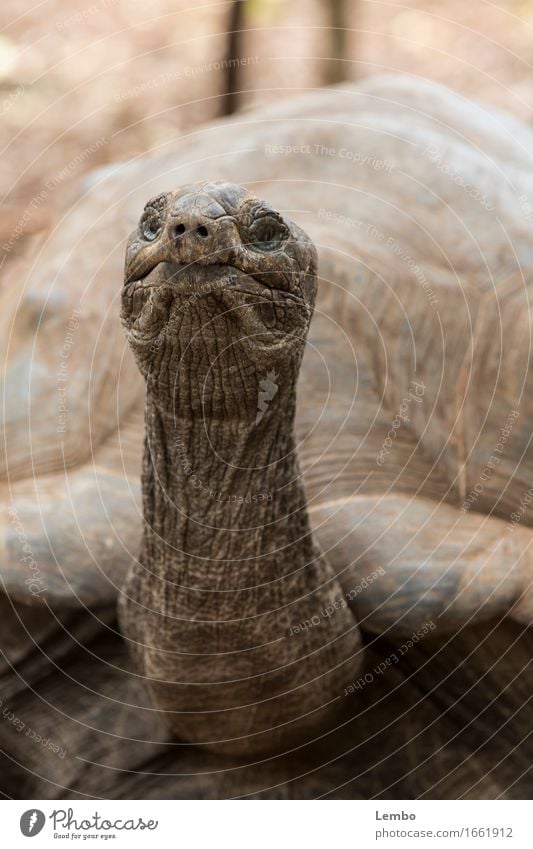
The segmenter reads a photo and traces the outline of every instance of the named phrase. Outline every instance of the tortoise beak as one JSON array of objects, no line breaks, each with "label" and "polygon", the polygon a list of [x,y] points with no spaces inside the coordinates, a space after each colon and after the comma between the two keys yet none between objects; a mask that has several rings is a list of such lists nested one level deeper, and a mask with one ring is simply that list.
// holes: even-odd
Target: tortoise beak
[{"label": "tortoise beak", "polygon": [[143,246],[139,246],[139,238],[136,230],[129,237],[126,253],[124,276],[124,285],[132,282],[141,280],[145,277],[159,264],[169,259],[169,253],[167,247],[162,240]]}]

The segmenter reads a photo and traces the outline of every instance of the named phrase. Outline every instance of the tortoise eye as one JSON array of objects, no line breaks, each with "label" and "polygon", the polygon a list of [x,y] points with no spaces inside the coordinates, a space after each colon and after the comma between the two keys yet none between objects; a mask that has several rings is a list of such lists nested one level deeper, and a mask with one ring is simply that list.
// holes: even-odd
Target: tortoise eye
[{"label": "tortoise eye", "polygon": [[139,230],[143,239],[150,242],[155,240],[160,234],[162,230],[168,199],[168,194],[163,193],[150,200],[146,205],[139,224]]},{"label": "tortoise eye", "polygon": [[253,223],[249,230],[249,245],[254,249],[268,252],[278,250],[288,237],[288,232],[286,226],[276,218],[269,216],[265,216],[260,218]]},{"label": "tortoise eye", "polygon": [[143,238],[147,241],[153,241],[160,235],[162,228],[162,223],[158,214],[153,210],[148,210],[143,216],[141,220],[140,227]]}]

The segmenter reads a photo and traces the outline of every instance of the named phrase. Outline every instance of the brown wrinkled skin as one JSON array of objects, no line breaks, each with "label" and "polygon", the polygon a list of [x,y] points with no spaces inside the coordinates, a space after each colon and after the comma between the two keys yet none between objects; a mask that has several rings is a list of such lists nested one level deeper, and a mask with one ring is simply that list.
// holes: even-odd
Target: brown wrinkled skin
[{"label": "brown wrinkled skin", "polygon": [[[342,685],[359,668],[360,633],[348,608],[320,622],[305,640],[291,638],[290,627],[336,601],[342,590],[328,562],[313,541],[295,448],[294,425],[297,380],[316,293],[317,251],[297,225],[285,222],[246,190],[227,183],[203,184],[187,186],[150,202],[128,244],[121,314],[127,337],[146,382],[146,434],[142,483],[145,526],[139,561],[132,565],[120,602],[120,623],[154,703],[178,738],[231,754],[256,755],[281,750],[324,729],[329,717],[337,718]],[[269,373],[276,376],[276,394],[258,418],[260,381]],[[257,226],[273,228],[281,243],[264,249],[251,241]],[[148,243],[142,231],[147,222],[158,235]]]}]

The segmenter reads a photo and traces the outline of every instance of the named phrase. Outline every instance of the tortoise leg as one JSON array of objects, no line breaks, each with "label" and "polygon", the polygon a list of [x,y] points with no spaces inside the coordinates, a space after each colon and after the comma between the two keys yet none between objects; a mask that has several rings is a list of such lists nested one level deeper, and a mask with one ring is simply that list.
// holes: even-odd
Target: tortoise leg
[{"label": "tortoise leg", "polygon": [[533,537],[533,529],[512,525],[503,520],[487,515],[464,512],[448,504],[396,494],[368,496],[332,502],[310,512],[313,526],[343,588],[345,598],[355,611],[361,626],[372,631],[411,634],[430,621],[445,632],[494,617],[510,616],[525,625],[533,622],[533,570],[528,549]]},{"label": "tortoise leg", "polygon": [[24,604],[36,607],[51,603],[57,609],[73,609],[81,606],[114,605],[128,567],[139,550],[142,521],[140,512],[139,457],[143,426],[142,416],[129,418],[120,431],[97,447],[90,462],[49,474],[11,482],[0,487],[0,589]]}]

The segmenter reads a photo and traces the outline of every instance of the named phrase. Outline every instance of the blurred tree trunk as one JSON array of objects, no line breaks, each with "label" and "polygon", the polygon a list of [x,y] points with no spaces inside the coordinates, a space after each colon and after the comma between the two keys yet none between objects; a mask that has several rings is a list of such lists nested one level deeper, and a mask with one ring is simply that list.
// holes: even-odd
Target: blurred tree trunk
[{"label": "blurred tree trunk", "polygon": [[[241,59],[243,55],[243,31],[246,27],[247,0],[233,0],[230,7],[226,43],[224,85],[220,103],[220,115],[231,115],[240,107],[240,93],[242,89]],[[347,34],[346,30],[347,12],[345,0],[325,0],[327,20],[328,45],[327,50],[328,56],[323,76],[325,84],[337,84],[348,78],[346,57],[347,49]]]},{"label": "blurred tree trunk", "polygon": [[246,0],[234,0],[231,7],[228,28],[227,48],[225,59],[225,71],[224,90],[221,100],[221,106],[220,110],[222,115],[229,115],[235,112],[239,105],[239,93],[241,89],[240,59],[242,55],[242,33],[245,23],[245,6]]},{"label": "blurred tree trunk", "polygon": [[344,60],[346,57],[346,7],[345,0],[325,0],[326,4],[329,30],[329,58],[325,69],[324,80],[326,84],[335,84],[344,81],[348,76],[346,72],[347,64]]}]

